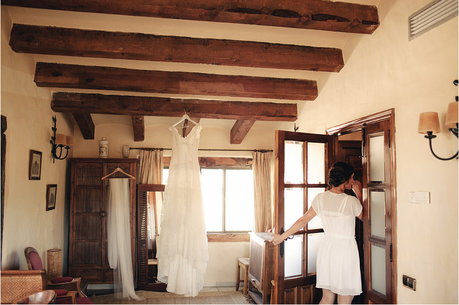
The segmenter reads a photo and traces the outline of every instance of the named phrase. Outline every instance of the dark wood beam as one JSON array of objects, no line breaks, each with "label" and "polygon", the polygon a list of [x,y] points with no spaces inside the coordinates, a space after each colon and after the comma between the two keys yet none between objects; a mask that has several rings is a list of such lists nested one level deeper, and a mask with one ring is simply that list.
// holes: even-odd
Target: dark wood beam
[{"label": "dark wood beam", "polygon": [[19,52],[39,54],[121,59],[204,64],[266,68],[339,72],[344,64],[341,50],[334,48],[323,48],[293,45],[285,45],[255,42],[179,37],[150,35],[144,34],[98,31],[14,24],[10,36],[10,45],[14,51]]},{"label": "dark wood beam", "polygon": [[188,99],[175,99],[154,97],[109,95],[57,92],[53,94],[51,105],[52,110],[56,112],[74,113],[88,113],[111,114],[139,116],[137,115],[152,116],[181,117],[186,112],[191,118],[206,118],[217,119],[275,121],[286,121],[291,122],[297,120],[297,105],[288,103],[241,102],[234,102]]},{"label": "dark wood beam", "polygon": [[132,116],[132,123],[133,127],[134,139],[135,142],[144,141],[145,137],[145,129],[144,116],[138,115],[134,116]]},{"label": "dark wood beam", "polygon": [[70,88],[87,89],[115,90],[151,93],[224,96],[300,100],[313,100],[318,96],[317,81],[260,77],[244,76],[234,76],[198,73],[139,70],[120,68],[49,63],[37,63],[34,81],[38,87]]},{"label": "dark wood beam", "polygon": [[95,126],[90,114],[90,113],[77,112],[72,114],[77,124],[78,125],[84,139],[87,140],[93,140],[95,137]]},{"label": "dark wood beam", "polygon": [[230,144],[241,144],[243,140],[255,122],[254,120],[237,120],[232,129],[231,128],[230,139]]},{"label": "dark wood beam", "polygon": [[49,9],[113,14],[180,19],[246,24],[250,24],[344,32],[370,34],[378,27],[379,23],[377,8],[373,6],[341,2],[316,0],[291,0],[287,1],[271,0],[253,0],[249,1],[239,0],[195,0],[191,1],[173,0],[166,1],[160,0],[111,0],[108,5],[107,0],[3,0],[1,5],[8,5]]}]

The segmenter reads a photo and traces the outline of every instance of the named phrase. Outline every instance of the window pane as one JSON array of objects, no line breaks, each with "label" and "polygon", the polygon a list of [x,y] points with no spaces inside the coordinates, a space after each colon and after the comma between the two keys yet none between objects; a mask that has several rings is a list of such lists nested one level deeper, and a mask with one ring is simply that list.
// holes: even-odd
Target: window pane
[{"label": "window pane", "polygon": [[253,174],[253,170],[226,170],[226,231],[251,231],[252,229],[254,206],[254,199]]},{"label": "window pane", "polygon": [[201,181],[203,198],[206,223],[207,231],[216,232],[223,230],[223,220],[222,216],[223,210],[223,169],[202,169],[201,174]]},{"label": "window pane", "polygon": [[371,284],[372,290],[376,291],[386,296],[386,275],[385,252],[385,248],[382,246],[374,244],[371,244]]},{"label": "window pane", "polygon": [[384,136],[380,135],[382,136],[370,137],[369,150],[369,160],[370,180],[371,182],[381,181],[381,182],[385,181],[384,172]]},{"label": "window pane", "polygon": [[[323,193],[325,190],[325,188],[308,188],[308,210],[311,206],[311,204],[313,200],[319,193]],[[320,218],[316,216],[308,223],[308,229],[316,229],[323,228],[322,222]]]},{"label": "window pane", "polygon": [[302,275],[303,251],[303,235],[294,235],[294,238],[288,240],[284,242],[285,248],[284,247],[285,252],[284,261],[284,277],[288,277]]},{"label": "window pane", "polygon": [[162,184],[167,184],[168,177],[169,175],[169,168],[163,168],[163,171]]},{"label": "window pane", "polygon": [[324,237],[324,233],[317,233],[315,234],[309,234],[308,237],[308,256],[307,261],[308,263],[307,274],[316,273],[316,269],[317,255],[318,251]]},{"label": "window pane", "polygon": [[308,175],[307,173],[308,184],[325,184],[325,143],[315,143],[309,142],[307,147],[308,149]]},{"label": "window pane", "polygon": [[370,190],[370,215],[371,231],[371,235],[380,238],[385,239],[385,192],[380,191],[376,191]]},{"label": "window pane", "polygon": [[295,184],[299,184],[303,183],[303,142],[285,142],[285,166],[284,179],[285,183]]},{"label": "window pane", "polygon": [[292,188],[290,189],[285,189],[284,196],[284,229],[286,230],[291,227],[296,220],[304,214],[303,203],[303,188]]}]

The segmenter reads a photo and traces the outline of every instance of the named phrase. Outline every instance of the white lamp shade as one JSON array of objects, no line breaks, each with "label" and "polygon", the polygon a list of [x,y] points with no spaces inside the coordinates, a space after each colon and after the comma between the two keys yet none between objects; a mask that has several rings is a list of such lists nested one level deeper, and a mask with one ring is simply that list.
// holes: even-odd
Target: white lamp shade
[{"label": "white lamp shade", "polygon": [[431,131],[433,134],[438,133],[441,131],[439,121],[439,117],[437,112],[424,112],[422,113],[421,113],[419,118],[418,133],[427,134],[428,131]]},{"label": "white lamp shade", "polygon": [[445,125],[449,128],[455,128],[457,123],[458,123],[458,102],[453,102],[448,105],[448,110],[446,118]]}]

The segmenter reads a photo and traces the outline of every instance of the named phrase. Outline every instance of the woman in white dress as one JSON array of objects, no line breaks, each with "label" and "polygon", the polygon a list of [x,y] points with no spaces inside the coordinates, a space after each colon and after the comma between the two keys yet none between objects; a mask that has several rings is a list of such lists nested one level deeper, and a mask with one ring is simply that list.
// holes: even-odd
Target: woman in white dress
[{"label": "woman in white dress", "polygon": [[[354,296],[362,293],[360,270],[359,254],[355,237],[355,218],[363,219],[363,208],[361,204],[362,196],[362,187],[360,182],[354,180],[354,170],[352,166],[343,162],[335,162],[329,172],[329,190],[316,196],[312,202],[312,207],[286,231],[281,235],[275,234],[271,240],[272,244],[279,244],[288,237],[307,225],[309,221],[317,215],[322,219],[325,235],[324,240],[319,249],[317,260],[317,288],[322,288],[323,294],[320,304],[333,304],[338,294],[338,304],[351,304]],[[351,188],[358,198],[351,196],[344,192]]]}]

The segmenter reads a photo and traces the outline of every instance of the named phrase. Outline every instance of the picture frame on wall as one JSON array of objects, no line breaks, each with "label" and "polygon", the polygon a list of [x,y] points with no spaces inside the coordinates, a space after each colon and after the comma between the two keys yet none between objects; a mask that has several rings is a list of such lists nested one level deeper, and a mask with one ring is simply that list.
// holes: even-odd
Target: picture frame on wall
[{"label": "picture frame on wall", "polygon": [[52,210],[55,209],[57,192],[57,184],[49,184],[47,185],[46,200],[46,211]]},{"label": "picture frame on wall", "polygon": [[42,155],[43,154],[39,151],[34,150],[30,150],[29,163],[29,180],[40,180],[41,176]]}]

